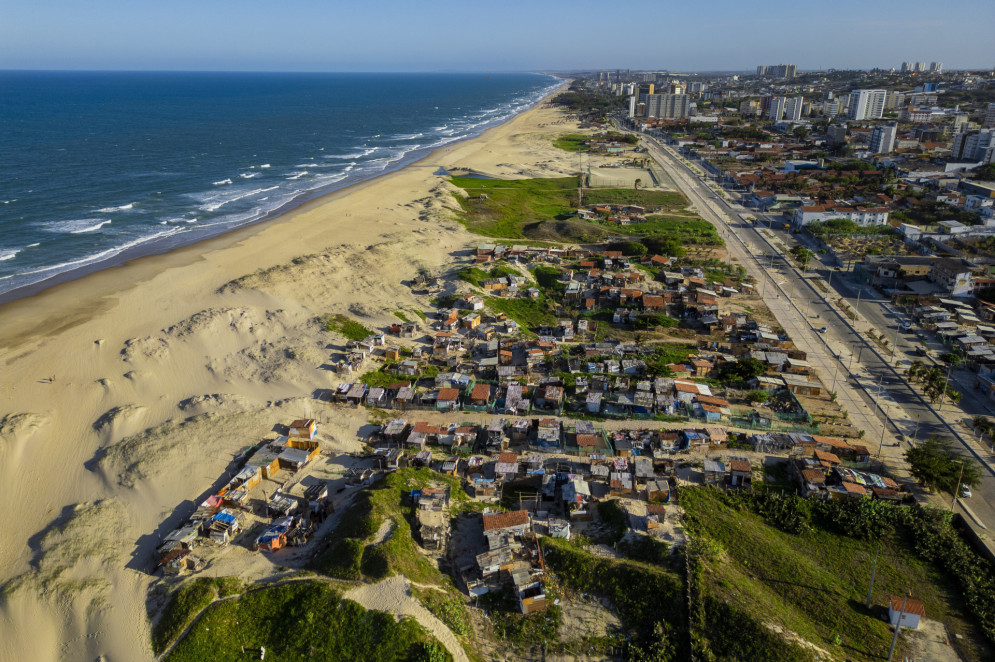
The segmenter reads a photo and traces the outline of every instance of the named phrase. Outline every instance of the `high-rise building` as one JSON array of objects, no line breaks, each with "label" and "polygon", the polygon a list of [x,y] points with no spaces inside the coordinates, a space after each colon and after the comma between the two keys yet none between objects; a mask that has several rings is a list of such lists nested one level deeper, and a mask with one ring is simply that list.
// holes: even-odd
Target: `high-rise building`
[{"label": "high-rise building", "polygon": [[905,99],[905,93],[893,91],[888,91],[886,95],[885,106],[884,105],[885,110],[894,110],[904,105]]},{"label": "high-rise building", "polygon": [[647,96],[645,111],[645,116],[663,119],[684,119],[688,117],[690,113],[690,97],[685,94],[652,94]]},{"label": "high-rise building", "polygon": [[983,121],[983,126],[986,128],[995,128],[995,103],[989,103],[986,110]]},{"label": "high-rise building", "polygon": [[931,62],[929,69],[930,72],[938,73],[942,73],[943,67],[943,62]]},{"label": "high-rise building", "polygon": [[893,150],[894,146],[897,129],[897,125],[893,123],[883,126],[876,126],[872,129],[869,140],[869,152],[876,154],[888,154]]},{"label": "high-rise building", "polygon": [[757,67],[757,76],[765,76],[773,78],[780,78],[791,79],[797,76],[797,72],[796,65],[792,64],[781,64],[777,65],[761,65]]},{"label": "high-rise building", "polygon": [[846,128],[845,124],[840,124],[838,125],[830,125],[827,129],[827,140],[830,145],[841,145],[846,143]]},{"label": "high-rise building", "polygon": [[787,99],[784,112],[784,119],[790,121],[797,121],[801,119],[805,97],[799,96]]},{"label": "high-rise building", "polygon": [[995,129],[981,129],[962,132],[955,136],[951,151],[951,160],[958,161],[968,161],[990,163],[995,161]]},{"label": "high-rise building", "polygon": [[915,66],[915,71],[918,72],[925,72],[927,68],[925,62],[917,62]]},{"label": "high-rise building", "polygon": [[762,114],[760,102],[757,100],[743,100],[739,106],[739,111],[741,115],[755,116],[759,116]]},{"label": "high-rise building", "polygon": [[768,116],[771,121],[777,122],[781,120],[784,115],[786,104],[786,98],[778,96],[771,98],[770,103]]},{"label": "high-rise building", "polygon": [[839,101],[827,101],[823,103],[822,110],[824,116],[830,117],[834,117],[840,114],[840,105]]},{"label": "high-rise building", "polygon": [[901,68],[901,73],[908,73],[914,71],[914,63],[906,61],[902,63]]},{"label": "high-rise building", "polygon": [[849,100],[849,107],[848,116],[850,120],[858,121],[868,119],[881,119],[887,94],[885,90],[854,90],[850,93]]}]

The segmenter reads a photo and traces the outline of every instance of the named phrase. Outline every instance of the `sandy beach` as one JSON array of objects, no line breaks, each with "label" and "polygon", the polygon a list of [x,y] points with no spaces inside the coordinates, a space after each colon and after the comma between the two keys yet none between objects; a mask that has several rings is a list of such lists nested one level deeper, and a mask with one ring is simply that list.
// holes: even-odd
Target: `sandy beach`
[{"label": "sandy beach", "polygon": [[313,414],[341,452],[357,448],[356,432],[366,421],[366,410],[337,411],[314,400],[314,394],[341,381],[329,368],[332,337],[322,325],[328,314],[343,313],[374,329],[396,321],[395,311],[430,310],[428,299],[402,284],[424,269],[437,274],[452,268],[455,255],[480,242],[454,219],[453,187],[438,170],[466,168],[501,177],[564,175],[576,170],[576,157],[551,146],[552,137],[574,128],[558,110],[538,106],[472,140],[439,150],[402,170],[316,200],[280,218],[158,256],[142,258],[0,307],[0,505],[5,516],[0,544],[0,660],[152,659],[146,610],[152,554],[159,536],[177,524],[212,487],[240,449],[272,433],[274,424]]}]

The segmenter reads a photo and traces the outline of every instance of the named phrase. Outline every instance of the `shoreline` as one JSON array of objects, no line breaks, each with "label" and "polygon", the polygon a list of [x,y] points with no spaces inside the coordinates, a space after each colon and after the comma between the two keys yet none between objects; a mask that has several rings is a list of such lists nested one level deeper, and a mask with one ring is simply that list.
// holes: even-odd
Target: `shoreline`
[{"label": "shoreline", "polygon": [[331,196],[348,191],[411,167],[448,149],[483,137],[488,132],[507,123],[539,106],[566,88],[570,82],[560,79],[560,84],[550,92],[516,113],[481,128],[480,132],[435,148],[419,148],[409,152],[377,174],[365,178],[361,175],[353,182],[348,176],[342,181],[302,193],[279,207],[239,226],[182,243],[171,242],[169,236],[158,241],[154,240],[126,249],[109,257],[55,274],[35,282],[22,285],[0,293],[0,315],[8,304],[43,293],[58,286],[70,283],[105,270],[126,265],[134,261],[152,257],[163,256],[216,239],[226,237],[245,229],[271,224],[309,205],[320,203]]},{"label": "shoreline", "polygon": [[[575,156],[554,146],[556,136],[579,130],[562,109],[549,107],[546,99],[476,137],[435,150],[414,164],[314,199],[270,222],[251,225],[165,253],[133,259],[0,306],[0,403],[0,503],[9,504],[9,535],[0,540],[0,630],[11,634],[0,641],[0,659],[17,659],[30,650],[37,659],[152,659],[149,630],[150,586],[161,580],[147,572],[157,544],[207,493],[241,450],[267,436],[275,425],[306,416],[317,417],[334,453],[347,453],[359,448],[358,431],[369,423],[366,410],[328,410],[314,399],[347,378],[331,369],[344,348],[323,324],[329,315],[342,314],[372,330],[434,309],[430,296],[407,285],[422,269],[446,279],[480,239],[456,220],[458,191],[438,169],[476,171],[500,178],[561,177],[576,171]],[[242,557],[223,572],[253,578],[274,573],[272,562],[263,556]]]}]

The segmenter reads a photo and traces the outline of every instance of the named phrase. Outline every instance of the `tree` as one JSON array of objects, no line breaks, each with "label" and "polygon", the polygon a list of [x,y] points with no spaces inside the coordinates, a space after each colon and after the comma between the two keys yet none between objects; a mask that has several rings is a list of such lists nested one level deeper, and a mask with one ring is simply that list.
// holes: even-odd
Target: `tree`
[{"label": "tree", "polygon": [[766,372],[766,364],[762,361],[749,357],[745,357],[733,362],[727,362],[718,366],[717,371],[718,379],[726,384],[742,382],[746,382]]},{"label": "tree", "polygon": [[981,480],[981,469],[975,460],[957,453],[952,449],[952,441],[931,437],[927,441],[906,451],[905,458],[910,466],[910,472],[917,480],[931,491],[935,489],[952,495],[957,488],[958,481],[963,486],[974,486]]},{"label": "tree", "polygon": [[642,182],[641,178],[636,178],[634,181],[634,189],[638,190],[638,189]]},{"label": "tree", "polygon": [[748,392],[746,396],[746,401],[751,404],[757,404],[766,402],[769,398],[769,394],[767,392],[756,390]]},{"label": "tree", "polygon": [[803,271],[807,269],[809,263],[814,255],[812,251],[800,245],[795,245],[790,251]]}]

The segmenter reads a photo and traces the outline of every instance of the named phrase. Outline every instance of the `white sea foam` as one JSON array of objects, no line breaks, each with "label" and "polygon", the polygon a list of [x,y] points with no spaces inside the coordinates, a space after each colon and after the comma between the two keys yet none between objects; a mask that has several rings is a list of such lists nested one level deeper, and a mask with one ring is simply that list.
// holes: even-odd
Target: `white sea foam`
[{"label": "white sea foam", "polygon": [[394,137],[395,140],[411,140],[423,137],[425,133],[418,133],[412,134],[403,134],[395,136]]},{"label": "white sea foam", "polygon": [[266,164],[262,164],[256,167],[263,169],[270,168],[271,166],[271,164],[267,163]]},{"label": "white sea foam", "polygon": [[229,178],[226,179],[214,182],[213,181],[213,185],[217,186],[222,185],[232,184],[232,180]]},{"label": "white sea foam", "polygon": [[310,174],[305,170],[300,172],[292,173],[284,179],[291,180],[296,180],[308,174]]},{"label": "white sea foam", "polygon": [[267,188],[253,189],[247,191],[235,190],[230,193],[214,194],[207,194],[199,198],[201,204],[200,209],[209,212],[213,212],[223,206],[239,200],[273,190],[277,189],[277,186]]},{"label": "white sea foam", "polygon": [[0,249],[0,261],[4,261],[12,259],[20,252],[20,249]]},{"label": "white sea foam", "polygon": [[96,210],[97,213],[112,213],[122,211],[127,211],[133,209],[135,203],[130,203],[115,207],[109,207]]},{"label": "white sea foam", "polygon": [[48,223],[43,226],[46,231],[55,233],[66,234],[79,234],[97,231],[104,226],[113,222],[109,219],[75,219]]},{"label": "white sea foam", "polygon": [[375,147],[367,148],[364,146],[354,148],[362,151],[344,154],[331,154],[323,155],[322,158],[332,160],[349,160],[366,157],[381,148]]},{"label": "white sea foam", "polygon": [[240,177],[245,179],[249,179],[260,176],[263,173],[255,172],[250,172],[248,173],[242,173],[241,172]]},{"label": "white sea foam", "polygon": [[74,260],[69,261],[24,272],[20,275],[32,275],[54,271],[65,271],[71,268],[85,266],[120,253],[124,251],[156,239],[163,238],[177,234],[183,230],[178,228],[168,230],[144,237],[136,239],[106,250]]},{"label": "white sea foam", "polygon": [[26,248],[36,247],[41,245],[40,242],[38,243],[27,244]]}]

